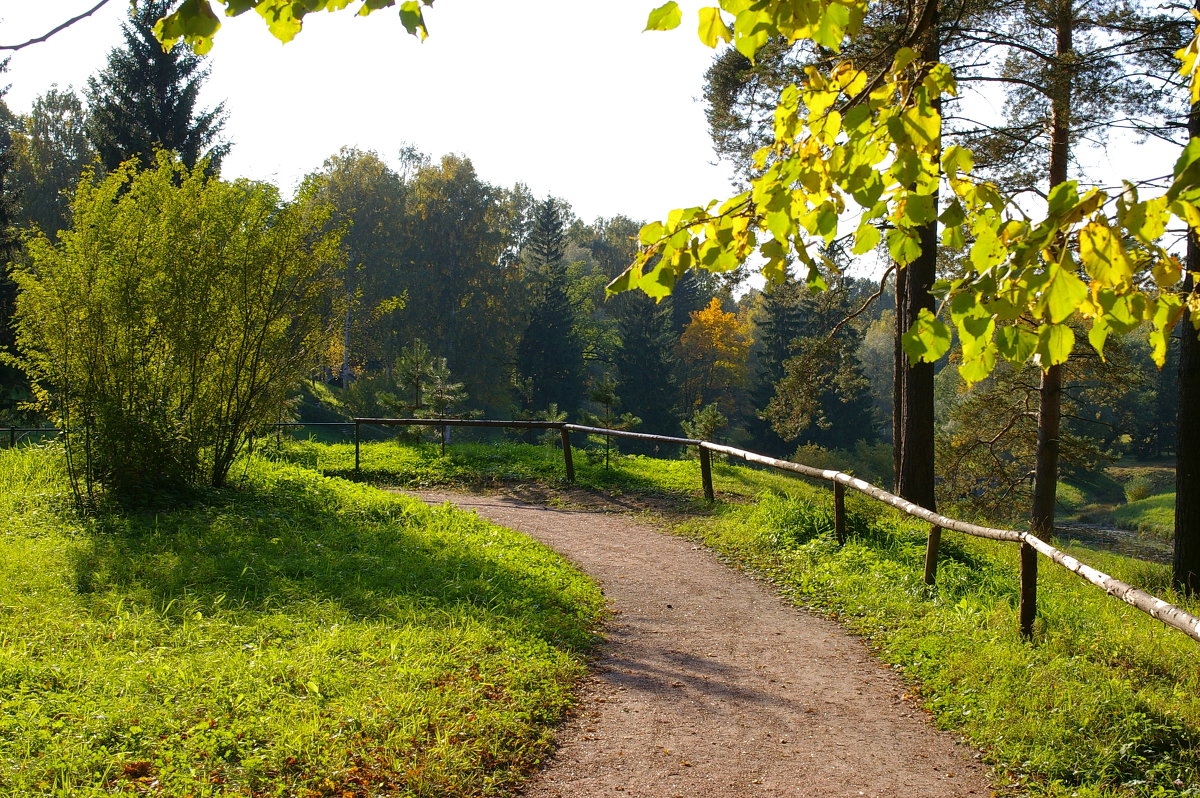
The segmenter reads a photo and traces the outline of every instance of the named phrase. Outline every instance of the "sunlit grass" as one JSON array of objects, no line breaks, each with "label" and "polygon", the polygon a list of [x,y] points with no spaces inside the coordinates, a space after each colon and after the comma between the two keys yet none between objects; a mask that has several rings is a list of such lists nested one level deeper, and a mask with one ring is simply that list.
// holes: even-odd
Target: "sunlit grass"
[{"label": "sunlit grass", "polygon": [[1172,492],[1152,496],[1116,507],[1113,512],[1116,525],[1120,528],[1134,530],[1164,540],[1170,540],[1174,533],[1175,520],[1174,516],[1176,494]]},{"label": "sunlit grass", "polygon": [[[1140,796],[1200,795],[1200,644],[1148,617],[1043,559],[1039,571],[1039,614],[1032,644],[1021,639],[1017,629],[1018,575],[1016,546],[946,532],[936,587],[929,588],[921,581],[926,529],[854,493],[848,497],[851,539],[841,548],[833,541],[831,491],[780,475],[722,465],[717,468],[718,490],[734,501],[719,502],[714,514],[700,514],[679,528],[748,568],[769,576],[794,601],[834,616],[867,639],[880,656],[915,680],[911,690],[942,726],[965,735],[997,770],[997,782],[1021,794],[1053,796]],[[453,453],[444,462],[430,449],[403,450],[394,444],[395,456],[373,451],[362,459],[366,478],[375,479],[401,460],[407,484],[433,484],[445,479],[471,485],[507,474],[561,485],[561,453],[509,446]],[[604,476],[583,469],[580,484],[699,495],[698,469],[694,462],[623,458]],[[1184,600],[1172,592],[1168,568],[1088,548],[1072,548],[1072,553],[1094,566],[1200,614],[1200,602]]]},{"label": "sunlit grass", "polygon": [[359,796],[383,794],[441,796],[493,794],[514,783],[547,753],[550,725],[566,711],[602,603],[595,586],[541,545],[454,509],[432,509],[407,498],[317,474],[299,466],[250,460],[240,468],[237,488],[202,495],[187,508],[73,518],[52,453],[0,452],[0,505],[9,521],[0,536],[0,795],[86,796],[133,793],[168,795]]}]

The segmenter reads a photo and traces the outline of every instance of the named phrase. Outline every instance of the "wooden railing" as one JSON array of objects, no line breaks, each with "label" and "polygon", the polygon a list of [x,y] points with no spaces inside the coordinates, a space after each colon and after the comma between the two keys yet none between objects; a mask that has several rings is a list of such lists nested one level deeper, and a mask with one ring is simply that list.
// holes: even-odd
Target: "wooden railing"
[{"label": "wooden railing", "polygon": [[446,419],[393,419],[355,418],[355,469],[359,470],[361,461],[360,425],[441,427],[444,445],[446,427],[476,427],[554,429],[560,431],[566,479],[573,482],[575,478],[570,432],[577,432],[693,447],[698,448],[703,492],[709,503],[715,500],[710,456],[713,452],[832,483],[834,494],[834,531],[839,543],[844,543],[846,534],[845,488],[850,488],[930,524],[925,561],[925,582],[932,585],[935,581],[941,530],[948,529],[977,537],[1016,543],[1021,546],[1019,625],[1022,635],[1030,638],[1036,611],[1037,553],[1042,555],[1088,582],[1163,623],[1200,642],[1200,618],[1152,595],[1087,565],[1027,532],[986,527],[943,516],[843,472],[819,469],[707,441],[599,428],[559,422]]}]

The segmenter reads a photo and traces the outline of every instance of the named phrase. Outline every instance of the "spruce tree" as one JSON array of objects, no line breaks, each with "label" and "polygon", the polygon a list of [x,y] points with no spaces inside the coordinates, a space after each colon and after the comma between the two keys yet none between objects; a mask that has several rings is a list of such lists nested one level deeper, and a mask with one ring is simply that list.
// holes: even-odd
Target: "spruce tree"
[{"label": "spruce tree", "polygon": [[[9,275],[9,263],[15,258],[19,246],[15,223],[20,189],[15,175],[16,159],[12,130],[18,123],[3,99],[6,88],[0,88],[0,351],[11,351],[14,341],[12,322],[18,288]],[[15,410],[15,394],[22,392],[25,381],[20,371],[7,364],[0,364],[0,389],[4,393],[0,411],[9,414]],[[6,71],[7,59],[0,63],[0,73]]]},{"label": "spruce tree", "polygon": [[110,171],[132,157],[139,157],[143,164],[150,164],[155,148],[175,151],[189,169],[207,157],[210,172],[216,173],[230,145],[219,137],[225,120],[224,103],[210,109],[198,109],[198,93],[208,73],[200,57],[180,43],[166,53],[152,32],[154,23],[169,11],[169,0],[153,0],[138,4],[123,28],[124,46],[110,51],[106,68],[89,79],[86,92],[90,114],[88,133],[104,167]]},{"label": "spruce tree", "polygon": [[532,225],[526,247],[527,264],[533,276],[540,284],[531,305],[529,321],[518,348],[517,369],[521,379],[529,382],[528,411],[546,410],[552,403],[570,414],[578,409],[583,399],[583,347],[576,329],[576,310],[568,293],[565,263],[565,226],[559,203],[549,197],[534,207]]},{"label": "spruce tree", "polygon": [[[675,411],[678,401],[678,391],[672,376],[676,368],[669,310],[643,294],[630,292],[614,298],[612,304],[620,341],[613,357],[623,407],[641,417],[644,431],[662,435],[675,435],[680,427]],[[653,446],[629,445],[631,451],[651,451]]]}]

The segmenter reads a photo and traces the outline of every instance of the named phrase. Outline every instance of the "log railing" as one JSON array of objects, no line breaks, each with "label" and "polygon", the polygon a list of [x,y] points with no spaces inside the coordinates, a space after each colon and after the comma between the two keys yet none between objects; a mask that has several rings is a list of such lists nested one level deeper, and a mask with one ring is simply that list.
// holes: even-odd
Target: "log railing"
[{"label": "log railing", "polygon": [[585,426],[560,422],[447,419],[389,419],[357,418],[353,420],[355,428],[355,470],[359,469],[361,460],[360,425],[441,427],[444,446],[446,426],[555,429],[560,431],[567,481],[575,481],[570,433],[574,432],[695,447],[699,454],[703,492],[709,503],[715,500],[711,463],[711,452],[833,483],[834,493],[834,530],[839,543],[844,542],[846,533],[845,488],[850,488],[930,524],[925,563],[925,582],[932,585],[936,577],[937,558],[942,529],[949,529],[977,537],[1020,544],[1022,550],[1020,580],[1019,624],[1022,635],[1030,638],[1036,610],[1036,555],[1040,554],[1118,599],[1200,642],[1200,618],[1156,597],[1089,566],[1029,533],[982,526],[943,516],[843,472],[819,469],[707,441]]}]

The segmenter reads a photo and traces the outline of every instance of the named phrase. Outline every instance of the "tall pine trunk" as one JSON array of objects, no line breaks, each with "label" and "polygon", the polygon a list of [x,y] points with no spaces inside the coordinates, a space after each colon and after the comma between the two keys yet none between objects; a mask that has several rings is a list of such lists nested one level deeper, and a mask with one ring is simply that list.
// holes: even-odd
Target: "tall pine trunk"
[{"label": "tall pine trunk", "polygon": [[[1181,321],[1179,368],[1179,396],[1176,451],[1176,492],[1173,581],[1180,590],[1188,594],[1200,593],[1200,343],[1191,313],[1186,311]],[[1189,293],[1196,288],[1194,273],[1200,270],[1200,240],[1194,231],[1188,235],[1184,290]],[[1189,115],[1188,128],[1190,137],[1200,136],[1200,105],[1194,105]]]},{"label": "tall pine trunk", "polygon": [[[934,446],[934,367],[932,363],[910,363],[899,345],[900,338],[915,322],[922,307],[934,312],[935,304],[931,290],[936,274],[938,236],[936,219],[920,230],[921,254],[916,260],[897,270],[897,295],[893,425],[895,454],[895,492],[902,497],[930,510],[936,510]],[[926,0],[920,9],[913,38],[919,43],[923,60],[932,62],[940,59],[940,39],[937,0]]]},{"label": "tall pine trunk", "polygon": [[[1035,476],[1031,515],[1031,531],[1040,538],[1053,537],[1060,443],[1061,403],[1063,376],[1061,365],[1053,365],[1043,372],[1040,385]],[[1074,14],[1071,0],[1059,0],[1057,11],[1056,67],[1051,92],[1051,148],[1049,168],[1050,189],[1066,181],[1070,150],[1070,120],[1072,97],[1071,69],[1069,59],[1073,49]]]}]

